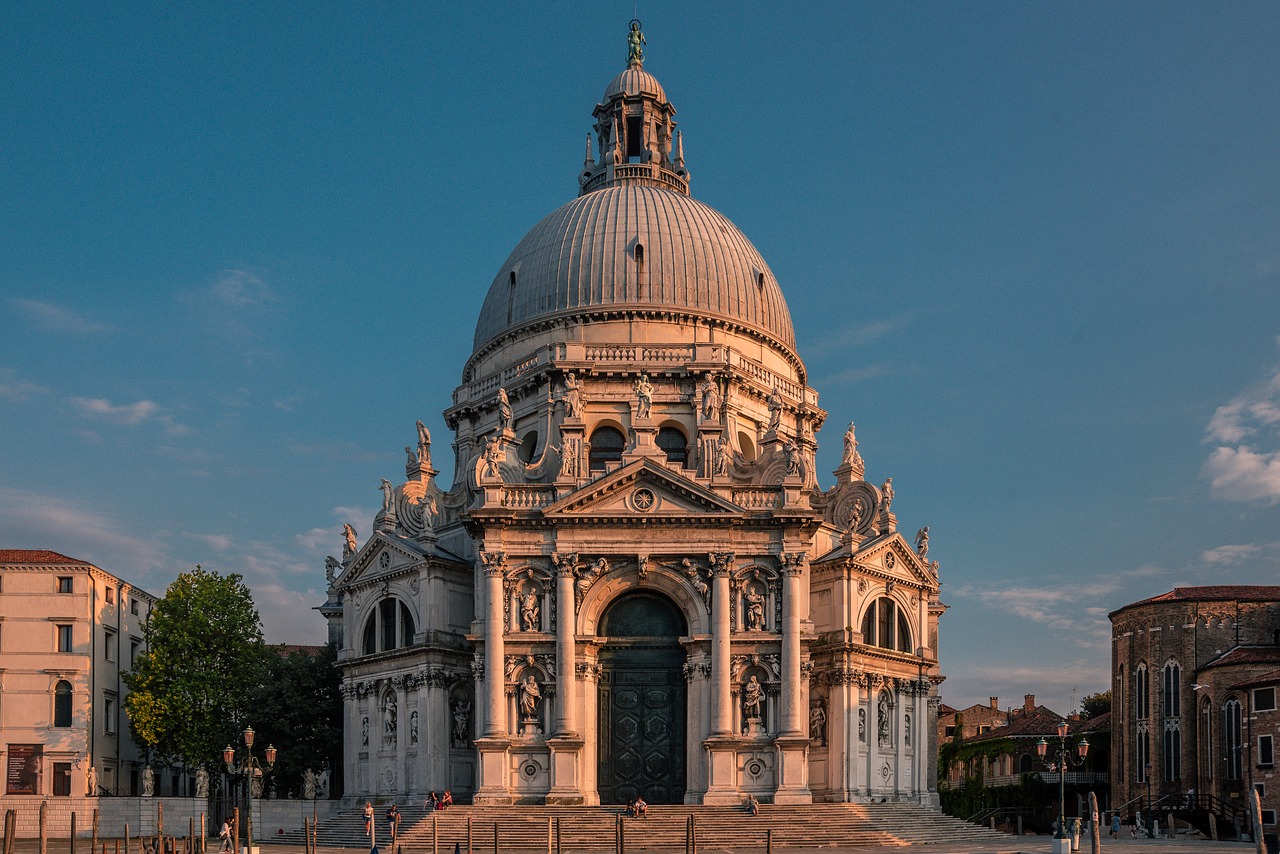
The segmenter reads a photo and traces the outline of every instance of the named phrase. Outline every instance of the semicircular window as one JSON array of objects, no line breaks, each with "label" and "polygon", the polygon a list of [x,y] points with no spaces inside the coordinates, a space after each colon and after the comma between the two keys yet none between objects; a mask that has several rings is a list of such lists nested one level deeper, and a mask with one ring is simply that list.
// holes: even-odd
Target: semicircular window
[{"label": "semicircular window", "polygon": [[665,454],[667,462],[686,468],[688,458],[688,442],[684,434],[679,430],[673,427],[661,427],[656,437],[656,444]]},{"label": "semicircular window", "polygon": [[622,432],[611,426],[602,426],[593,432],[590,439],[590,472],[605,471],[607,463],[620,461],[625,445],[625,439]]},{"label": "semicircular window", "polygon": [[623,595],[608,606],[600,621],[599,635],[613,637],[678,637],[687,633],[684,616],[673,602],[664,596],[648,591],[637,591]]}]

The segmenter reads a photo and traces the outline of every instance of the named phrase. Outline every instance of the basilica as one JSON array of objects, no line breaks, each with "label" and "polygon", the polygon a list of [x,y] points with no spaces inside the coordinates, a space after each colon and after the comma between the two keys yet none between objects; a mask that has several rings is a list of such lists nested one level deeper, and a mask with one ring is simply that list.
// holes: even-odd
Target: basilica
[{"label": "basilica", "polygon": [[928,528],[908,542],[898,530],[892,481],[869,483],[852,423],[842,434],[843,460],[824,489],[815,470],[816,439],[827,417],[808,381],[781,286],[753,244],[723,215],[694,199],[673,103],[645,65],[638,21],[632,21],[626,68],[608,83],[594,108],[576,198],[536,223],[498,268],[475,325],[474,345],[444,418],[453,434],[454,482],[438,483],[431,435],[421,423],[406,451],[404,482],[382,481],[383,501],[367,540],[345,525],[343,555],[328,560],[329,598],[320,607],[339,646],[345,721],[344,790],[349,798],[411,798],[442,790],[475,803],[617,804],[641,794],[649,803],[738,804],[749,794],[772,804],[888,800],[935,805],[939,599],[938,565],[928,560]]}]

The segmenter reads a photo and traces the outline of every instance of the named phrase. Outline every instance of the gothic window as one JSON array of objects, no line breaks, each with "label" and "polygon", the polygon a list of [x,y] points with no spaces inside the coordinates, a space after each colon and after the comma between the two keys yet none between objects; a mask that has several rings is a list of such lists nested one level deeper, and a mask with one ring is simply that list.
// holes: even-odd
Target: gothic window
[{"label": "gothic window", "polygon": [[1237,781],[1242,780],[1243,758],[1242,760],[1243,744],[1241,737],[1241,727],[1242,723],[1241,704],[1235,697],[1231,697],[1225,703],[1223,709],[1223,745],[1225,753],[1226,767],[1226,780]]},{"label": "gothic window", "polygon": [[1148,718],[1148,672],[1145,663],[1140,663],[1135,670],[1134,675],[1135,680],[1134,701],[1135,719],[1144,720]]},{"label": "gothic window", "polygon": [[1135,769],[1136,775],[1135,779],[1137,783],[1146,783],[1149,772],[1149,734],[1146,729],[1145,722],[1140,727],[1135,739]]},{"label": "gothic window", "polygon": [[1164,688],[1163,692],[1164,706],[1164,714],[1166,718],[1175,718],[1180,717],[1180,666],[1176,660],[1170,660],[1164,667]]},{"label": "gothic window", "polygon": [[69,682],[62,680],[56,684],[54,694],[54,726],[63,728],[72,726],[72,711],[73,691]]},{"label": "gothic window", "polygon": [[862,626],[863,643],[887,649],[908,652],[912,651],[909,626],[905,611],[899,609],[894,600],[887,597],[881,597],[871,604],[864,615]]},{"label": "gothic window", "polygon": [[676,428],[667,426],[659,429],[656,439],[656,444],[665,454],[668,463],[676,464],[682,468],[686,466],[688,458],[688,442],[684,434]]},{"label": "gothic window", "polygon": [[604,471],[608,463],[619,461],[625,446],[625,439],[622,433],[614,427],[608,426],[602,426],[593,432],[590,439],[590,472]]},{"label": "gothic window", "polygon": [[1181,749],[1181,735],[1179,726],[1170,724],[1177,723],[1171,719],[1167,721],[1164,733],[1164,752],[1163,759],[1164,781],[1173,782],[1181,779],[1180,759]]}]

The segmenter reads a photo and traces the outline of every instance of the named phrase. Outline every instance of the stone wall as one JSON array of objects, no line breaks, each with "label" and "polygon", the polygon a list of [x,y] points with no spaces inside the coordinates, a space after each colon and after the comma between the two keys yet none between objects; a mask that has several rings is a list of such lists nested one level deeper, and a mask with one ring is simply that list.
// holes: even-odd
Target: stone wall
[{"label": "stone wall", "polygon": [[[122,838],[127,831],[131,837],[156,835],[162,806],[165,835],[185,837],[193,821],[198,835],[203,816],[206,836],[216,836],[217,829],[208,813],[208,802],[196,798],[74,797],[6,796],[0,802],[2,809],[16,811],[16,838],[33,839],[38,837],[40,804],[46,802],[46,834],[49,839],[65,839],[69,836],[72,814],[76,819],[77,838],[91,838],[93,833],[94,810],[98,810],[98,833],[101,838]],[[341,810],[341,801],[311,801],[274,799],[254,802],[254,839],[265,841],[279,832],[300,829],[313,812],[321,821],[331,817]]]}]

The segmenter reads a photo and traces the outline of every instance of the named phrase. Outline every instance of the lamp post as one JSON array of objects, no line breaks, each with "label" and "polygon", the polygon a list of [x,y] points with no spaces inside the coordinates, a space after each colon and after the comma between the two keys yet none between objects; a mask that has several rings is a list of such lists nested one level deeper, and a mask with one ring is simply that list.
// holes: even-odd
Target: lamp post
[{"label": "lamp post", "polygon": [[1154,838],[1154,808],[1152,802],[1152,785],[1151,776],[1152,768],[1151,763],[1147,761],[1144,768],[1144,774],[1146,779],[1147,789],[1147,807],[1148,813],[1146,819],[1146,831],[1148,838]]},{"label": "lamp post", "polygon": [[251,799],[253,794],[251,788],[255,778],[262,776],[263,772],[272,770],[276,761],[277,751],[270,743],[265,750],[265,768],[259,762],[253,751],[255,733],[250,725],[243,733],[244,749],[243,756],[238,765],[235,761],[236,749],[229,743],[223,750],[223,760],[229,774],[243,774],[245,782],[246,850],[253,854]]},{"label": "lamp post", "polygon": [[[1054,854],[1070,854],[1070,838],[1066,831],[1065,818],[1065,775],[1068,764],[1079,766],[1085,763],[1089,746],[1087,739],[1081,739],[1075,746],[1074,752],[1067,745],[1068,723],[1064,720],[1057,725],[1058,746],[1052,751],[1053,761],[1046,763],[1049,770],[1058,770],[1060,779],[1059,796],[1058,828],[1054,838]],[[1049,743],[1043,736],[1036,744],[1037,752],[1042,761],[1048,759]]]}]

